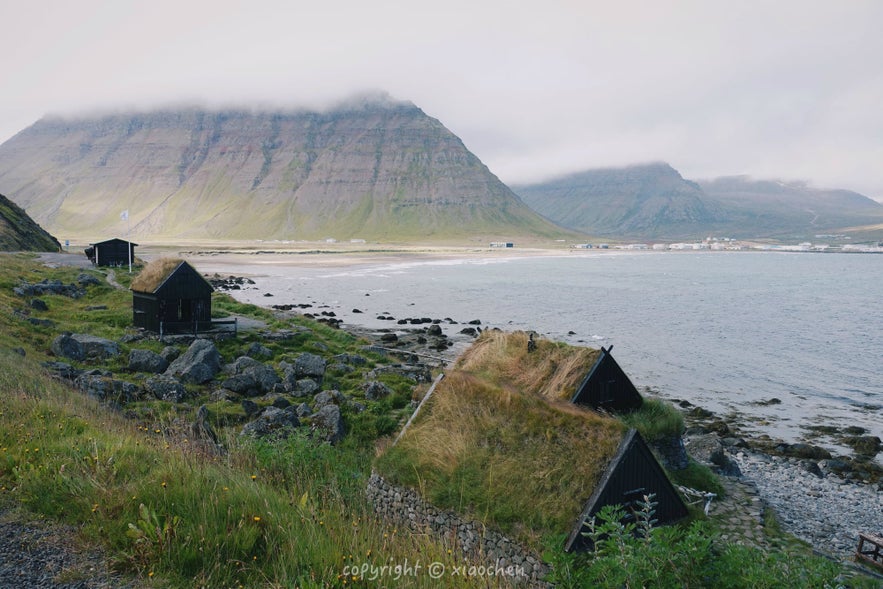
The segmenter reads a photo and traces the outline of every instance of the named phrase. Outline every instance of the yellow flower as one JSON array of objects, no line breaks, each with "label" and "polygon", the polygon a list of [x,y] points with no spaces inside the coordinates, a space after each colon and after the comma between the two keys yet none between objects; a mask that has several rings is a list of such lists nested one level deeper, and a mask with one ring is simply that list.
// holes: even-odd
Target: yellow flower
[{"label": "yellow flower", "polygon": [[167,487],[167,484],[164,480],[161,484],[162,487],[165,488]]},{"label": "yellow flower", "polygon": [[261,521],[261,517],[259,516],[254,516],[253,519],[255,522],[259,522]]},{"label": "yellow flower", "polygon": [[251,474],[251,480],[255,481],[257,477],[257,476],[253,474],[252,476]]}]

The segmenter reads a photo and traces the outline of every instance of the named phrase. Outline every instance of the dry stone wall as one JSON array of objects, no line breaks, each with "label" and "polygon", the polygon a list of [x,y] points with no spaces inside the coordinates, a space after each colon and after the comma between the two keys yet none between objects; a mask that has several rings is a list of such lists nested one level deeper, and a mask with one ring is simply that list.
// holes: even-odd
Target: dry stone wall
[{"label": "dry stone wall", "polygon": [[406,527],[415,532],[428,532],[458,547],[468,559],[484,569],[493,568],[498,576],[505,576],[509,581],[520,586],[550,588],[550,584],[542,580],[551,569],[537,556],[518,543],[479,522],[465,520],[454,512],[438,509],[421,498],[414,490],[393,485],[389,483],[375,472],[369,479],[366,492],[377,514],[387,520]]}]

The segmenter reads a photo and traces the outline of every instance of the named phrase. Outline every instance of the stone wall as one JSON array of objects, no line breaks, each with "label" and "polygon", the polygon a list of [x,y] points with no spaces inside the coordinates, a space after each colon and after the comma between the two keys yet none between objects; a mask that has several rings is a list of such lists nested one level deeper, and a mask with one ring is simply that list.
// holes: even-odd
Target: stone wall
[{"label": "stone wall", "polygon": [[465,520],[454,512],[437,509],[425,501],[413,490],[392,485],[373,472],[367,484],[366,494],[376,513],[385,519],[416,532],[432,534],[459,548],[467,558],[484,567],[493,567],[504,574],[513,584],[529,587],[552,587],[541,579],[551,570],[540,558],[518,543],[478,522]]}]

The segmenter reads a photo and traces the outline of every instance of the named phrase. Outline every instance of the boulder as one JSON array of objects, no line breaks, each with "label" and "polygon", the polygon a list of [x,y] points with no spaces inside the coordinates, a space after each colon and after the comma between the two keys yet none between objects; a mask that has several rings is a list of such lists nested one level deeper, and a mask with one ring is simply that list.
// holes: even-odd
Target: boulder
[{"label": "boulder", "polygon": [[69,334],[63,334],[56,337],[52,342],[50,346],[51,352],[56,356],[70,359],[76,361],[81,361],[85,360],[85,351],[80,343]]},{"label": "boulder", "polygon": [[213,379],[221,369],[221,360],[219,352],[213,342],[203,339],[196,339],[189,347],[187,351],[171,363],[165,373],[168,376],[179,378],[186,382],[197,384],[203,384]]},{"label": "boulder", "polygon": [[[228,366],[227,370],[234,373],[234,377],[225,382],[222,386],[239,393],[252,395],[265,394],[273,391],[276,384],[283,382],[271,366],[262,363],[248,356],[241,356]],[[229,387],[227,383],[232,381],[233,384]],[[251,393],[248,391],[256,391]]]},{"label": "boulder", "polygon": [[311,431],[319,438],[332,444],[342,440],[345,434],[345,425],[341,413],[340,407],[334,404],[328,404],[321,407],[311,418]]},{"label": "boulder", "polygon": [[118,343],[110,340],[86,334],[75,334],[71,336],[81,343],[85,352],[87,358],[92,358],[103,359],[117,356],[121,354],[121,350]]},{"label": "boulder", "polygon": [[349,354],[345,353],[336,355],[333,358],[336,362],[346,364],[353,366],[362,366],[367,364],[367,359],[362,356],[354,354]]},{"label": "boulder", "polygon": [[115,379],[104,374],[92,371],[79,375],[74,381],[74,385],[84,393],[100,401],[107,402],[113,402],[122,404],[139,399],[139,391],[137,385],[124,381]]},{"label": "boulder", "polygon": [[385,398],[394,392],[384,383],[377,381],[371,381],[364,385],[365,394],[365,398],[369,400],[379,400]]},{"label": "boulder", "polygon": [[248,399],[244,399],[241,403],[244,412],[247,417],[251,417],[258,414],[261,409],[259,405],[253,401]]},{"label": "boulder", "polygon": [[881,440],[878,436],[866,435],[861,436],[846,437],[845,442],[852,447],[856,454],[872,457],[879,453],[881,449]]},{"label": "boulder", "polygon": [[113,341],[86,334],[70,334],[66,333],[55,337],[50,347],[53,354],[78,361],[89,359],[103,359],[116,356],[121,353],[119,345]]},{"label": "boulder", "polygon": [[168,367],[170,363],[161,355],[150,350],[140,349],[134,349],[130,351],[128,369],[134,372],[163,373]]},{"label": "boulder", "polygon": [[29,306],[33,309],[37,311],[48,311],[49,308],[46,302],[39,298],[35,298],[30,301]]},{"label": "boulder", "polygon": [[169,346],[163,348],[160,354],[169,364],[179,357],[181,353],[179,349],[175,346]]},{"label": "boulder", "polygon": [[84,371],[75,368],[67,363],[54,361],[52,362],[46,362],[42,364],[46,369],[54,373],[59,377],[64,379],[73,380]]},{"label": "boulder", "polygon": [[298,417],[303,418],[310,416],[313,412],[309,405],[306,403],[300,403],[295,410]]},{"label": "boulder", "polygon": [[186,390],[183,384],[175,378],[164,375],[158,375],[147,379],[144,383],[145,390],[159,400],[178,403],[182,402],[186,396]]},{"label": "boulder", "polygon": [[829,451],[822,447],[805,443],[796,443],[794,444],[781,444],[776,447],[776,451],[782,455],[797,458],[819,460],[833,457]]},{"label": "boulder", "polygon": [[709,466],[714,470],[722,474],[730,476],[741,476],[741,472],[736,462],[729,457],[717,436],[712,434],[698,436],[685,439],[685,448],[688,454],[696,460]]},{"label": "boulder", "polygon": [[253,342],[245,351],[245,355],[254,359],[261,358],[273,358],[273,351],[258,342]]},{"label": "boulder", "polygon": [[252,397],[258,396],[261,392],[253,376],[245,374],[236,374],[222,381],[221,386],[226,389],[243,396]]},{"label": "boulder", "polygon": [[337,390],[324,390],[314,396],[313,401],[314,406],[317,410],[323,406],[330,404],[334,404],[338,405],[346,402],[346,396]]},{"label": "boulder", "polygon": [[285,409],[281,409],[271,406],[265,409],[257,418],[243,427],[240,436],[247,436],[259,438],[270,436],[281,438],[285,438],[293,434],[296,429],[300,424],[293,407],[289,407]]},{"label": "boulder", "polygon": [[77,283],[82,286],[101,286],[101,281],[94,276],[86,273],[80,273],[77,278]]},{"label": "boulder", "polygon": [[326,367],[326,363],[325,359],[317,355],[309,353],[303,353],[294,360],[293,367],[295,374],[298,378],[308,377],[320,380],[324,375]]}]

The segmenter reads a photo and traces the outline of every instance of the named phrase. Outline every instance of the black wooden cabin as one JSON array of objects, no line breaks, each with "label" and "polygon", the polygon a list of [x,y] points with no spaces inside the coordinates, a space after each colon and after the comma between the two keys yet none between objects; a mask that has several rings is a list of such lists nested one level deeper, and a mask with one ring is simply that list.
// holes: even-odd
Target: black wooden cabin
[{"label": "black wooden cabin", "polygon": [[[197,332],[211,327],[211,295],[214,287],[186,261],[161,259],[147,265],[140,276],[132,283],[133,299],[133,322],[135,326],[159,333],[180,332]],[[145,280],[139,280],[142,276],[146,276]]]},{"label": "black wooden cabin", "polygon": [[606,349],[602,347],[600,356],[572,397],[571,402],[578,405],[609,411],[624,412],[639,408],[643,404],[643,399],[629,378],[611,355],[612,346]]},{"label": "black wooden cabin", "polygon": [[121,266],[126,265],[135,260],[134,249],[138,244],[117,238],[91,244],[84,252],[91,262],[97,266]]},{"label": "black wooden cabin", "polygon": [[631,429],[627,433],[584,508],[565,544],[566,552],[593,550],[592,540],[584,535],[588,528],[586,524],[606,505],[620,505],[626,510],[625,522],[635,521],[634,512],[640,509],[638,503],[651,494],[656,504],[654,516],[660,526],[675,523],[688,515],[688,509],[678,492],[668,478],[665,472],[637,430]]}]

